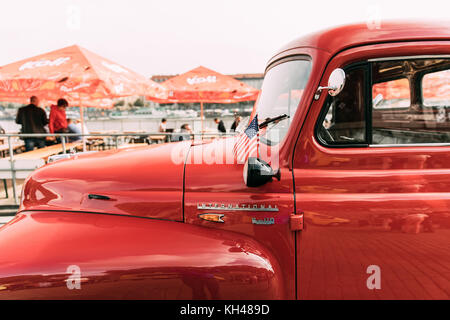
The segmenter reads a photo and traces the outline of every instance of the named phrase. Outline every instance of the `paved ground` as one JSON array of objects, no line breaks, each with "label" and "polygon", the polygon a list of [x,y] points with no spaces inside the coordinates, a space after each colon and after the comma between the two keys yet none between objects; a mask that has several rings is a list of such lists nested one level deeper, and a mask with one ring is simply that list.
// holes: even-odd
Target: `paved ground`
[{"label": "paved ground", "polygon": [[0,216],[0,227],[11,220],[14,217],[12,216]]},{"label": "paved ground", "polygon": [[[6,198],[6,194],[4,188],[3,182],[0,179],[0,227],[11,220],[14,216],[14,210],[13,206],[15,205],[13,195],[11,180],[7,180],[8,188],[8,193],[10,197]],[[20,194],[24,180],[17,180],[17,194],[20,195]]]},{"label": "paved ground", "polygon": [[[8,190],[8,198],[5,197],[6,195],[4,187],[3,182],[4,181],[0,180],[0,210],[2,206],[8,205],[12,205],[14,204],[13,191],[12,184],[12,180],[7,180]],[[19,198],[21,196],[20,195],[24,181],[23,179],[19,179],[16,183],[16,191]]]}]

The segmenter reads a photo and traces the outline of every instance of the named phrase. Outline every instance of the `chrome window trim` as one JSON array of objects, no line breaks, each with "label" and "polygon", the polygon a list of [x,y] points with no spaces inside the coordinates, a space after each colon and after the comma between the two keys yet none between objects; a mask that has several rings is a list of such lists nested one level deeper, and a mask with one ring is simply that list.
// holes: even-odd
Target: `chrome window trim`
[{"label": "chrome window trim", "polygon": [[413,59],[423,59],[446,58],[450,58],[450,55],[418,55],[414,56],[400,56],[388,57],[378,58],[368,59],[367,62],[377,62],[388,61],[403,60],[408,59],[406,60]]},{"label": "chrome window trim", "polygon": [[269,65],[265,68],[263,80],[269,70],[281,64],[292,61],[296,60],[300,60],[307,61],[311,62],[311,71],[313,67],[313,57],[308,54],[300,53],[298,54],[288,55],[280,58],[274,61]]},{"label": "chrome window trim", "polygon": [[376,148],[389,147],[433,147],[450,146],[450,143],[418,143],[416,144],[372,144],[368,146],[371,147]]},{"label": "chrome window trim", "polygon": [[197,203],[197,210],[207,210],[230,211],[255,211],[274,212],[278,212],[279,210],[277,205],[268,205],[244,204],[216,204],[218,203],[211,204],[201,203]]}]

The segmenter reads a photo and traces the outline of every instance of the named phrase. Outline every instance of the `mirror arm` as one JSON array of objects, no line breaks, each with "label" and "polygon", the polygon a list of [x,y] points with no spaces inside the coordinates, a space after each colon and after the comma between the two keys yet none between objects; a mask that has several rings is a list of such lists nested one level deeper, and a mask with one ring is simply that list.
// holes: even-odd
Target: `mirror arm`
[{"label": "mirror arm", "polygon": [[315,94],[314,99],[317,100],[319,99],[322,91],[325,90],[334,90],[338,89],[336,87],[326,86],[325,87],[319,86]]},{"label": "mirror arm", "polygon": [[319,99],[322,91],[324,90],[328,90],[328,92],[331,96],[335,96],[341,92],[344,87],[345,83],[345,73],[343,69],[337,68],[338,69],[334,69],[330,76],[328,80],[328,85],[324,87],[320,86],[318,88],[314,96],[314,99],[317,100]]}]

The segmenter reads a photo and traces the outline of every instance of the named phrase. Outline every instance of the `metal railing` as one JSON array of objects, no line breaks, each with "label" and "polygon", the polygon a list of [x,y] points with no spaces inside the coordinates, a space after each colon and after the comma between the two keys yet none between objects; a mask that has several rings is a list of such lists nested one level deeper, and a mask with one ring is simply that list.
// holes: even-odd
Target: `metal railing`
[{"label": "metal railing", "polygon": [[[12,179],[12,184],[14,203],[19,204],[17,189],[17,181],[16,177],[18,172],[30,172],[36,169],[30,168],[15,168],[13,139],[40,138],[54,137],[59,139],[56,144],[61,144],[61,153],[65,155],[68,151],[66,147],[67,143],[77,142],[82,143],[83,151],[86,151],[86,146],[90,147],[90,144],[85,139],[98,137],[100,141],[103,137],[103,145],[97,145],[97,147],[103,146],[101,150],[118,148],[125,143],[127,144],[132,141],[131,145],[137,140],[143,141],[148,144],[161,143],[191,140],[206,140],[227,137],[236,135],[236,133],[199,133],[177,132],[172,133],[150,132],[143,132],[133,133],[96,133],[80,134],[76,133],[34,134],[0,134],[0,138],[7,138],[9,156],[6,156],[0,159],[4,159],[9,158],[9,168],[0,168],[0,172],[10,172],[12,178],[2,178],[6,180]],[[162,136],[166,138],[156,141],[150,137]],[[80,137],[82,138],[70,142],[70,137]],[[7,188],[7,184],[5,184],[5,191],[8,198]],[[74,153],[75,150],[69,150],[70,153]]]}]

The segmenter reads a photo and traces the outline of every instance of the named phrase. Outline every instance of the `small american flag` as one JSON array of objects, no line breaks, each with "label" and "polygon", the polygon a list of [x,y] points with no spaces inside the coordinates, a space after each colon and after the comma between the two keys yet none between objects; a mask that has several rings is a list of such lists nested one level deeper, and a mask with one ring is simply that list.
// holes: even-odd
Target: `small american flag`
[{"label": "small american flag", "polygon": [[249,156],[257,155],[258,150],[259,138],[259,129],[257,115],[256,115],[247,128],[239,137],[235,143],[233,150],[233,152],[238,163],[245,163]]}]

